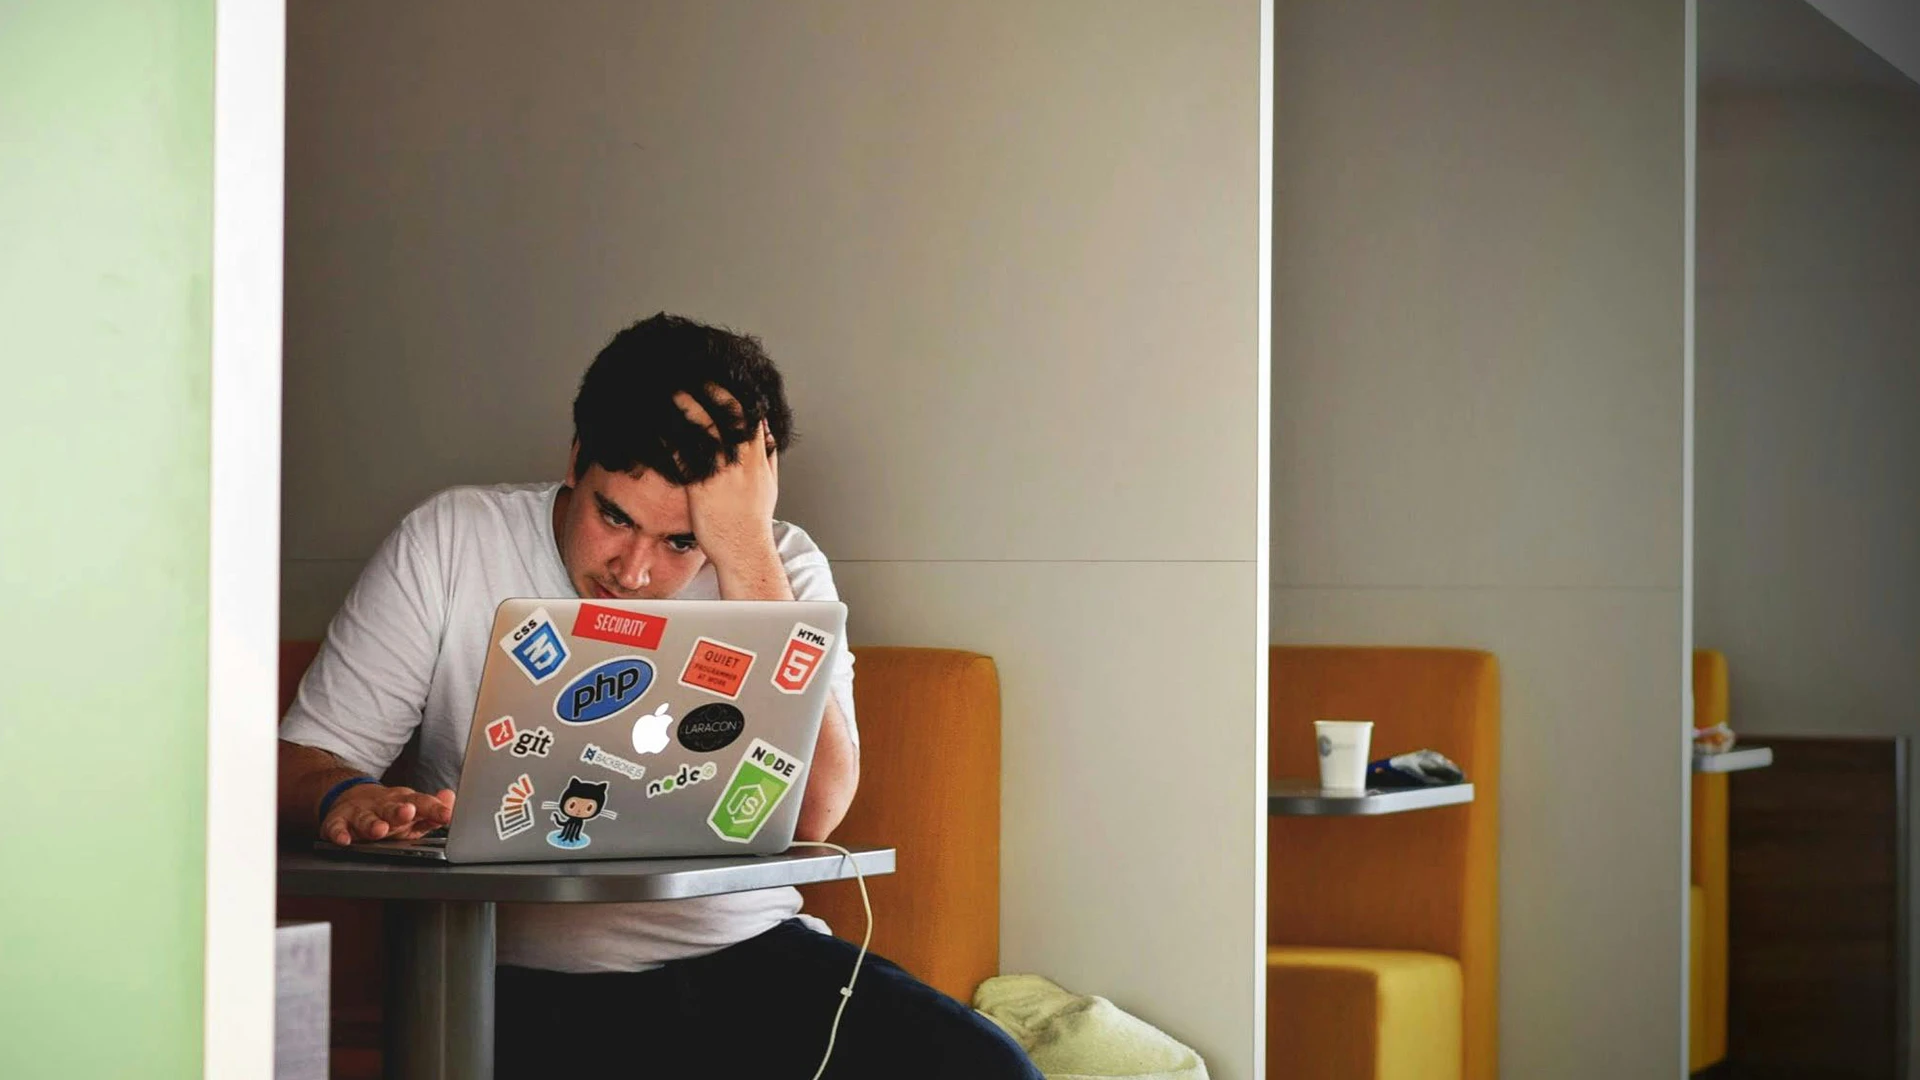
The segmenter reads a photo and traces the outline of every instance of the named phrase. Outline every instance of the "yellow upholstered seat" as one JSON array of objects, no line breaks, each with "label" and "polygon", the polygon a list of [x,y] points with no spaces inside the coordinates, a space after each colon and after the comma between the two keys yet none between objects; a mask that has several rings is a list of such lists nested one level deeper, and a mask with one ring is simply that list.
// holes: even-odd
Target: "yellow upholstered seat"
[{"label": "yellow upholstered seat", "polygon": [[1270,1074],[1305,1080],[1344,1080],[1360,1076],[1391,1080],[1458,1080],[1462,1075],[1462,971],[1455,959],[1427,952],[1347,948],[1270,947],[1268,953],[1268,1049]]},{"label": "yellow upholstered seat", "polygon": [[1270,776],[1277,779],[1317,777],[1313,720],[1361,719],[1374,721],[1371,758],[1426,748],[1437,750],[1458,762],[1477,789],[1472,804],[1378,817],[1274,817],[1269,820],[1269,1080],[1375,1080],[1392,1075],[1490,1080],[1497,1075],[1498,933],[1499,690],[1497,664],[1489,653],[1456,649],[1275,646],[1270,651]]}]

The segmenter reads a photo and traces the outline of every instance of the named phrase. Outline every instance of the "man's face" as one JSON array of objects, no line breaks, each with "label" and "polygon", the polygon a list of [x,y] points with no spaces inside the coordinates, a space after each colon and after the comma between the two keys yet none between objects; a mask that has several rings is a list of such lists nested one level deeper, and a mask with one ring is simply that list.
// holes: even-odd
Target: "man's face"
[{"label": "man's face", "polygon": [[678,593],[706,563],[695,541],[686,491],[647,469],[636,475],[613,473],[595,464],[576,477],[571,491],[563,488],[556,501],[554,526],[561,557],[577,594],[588,599],[667,599]]}]

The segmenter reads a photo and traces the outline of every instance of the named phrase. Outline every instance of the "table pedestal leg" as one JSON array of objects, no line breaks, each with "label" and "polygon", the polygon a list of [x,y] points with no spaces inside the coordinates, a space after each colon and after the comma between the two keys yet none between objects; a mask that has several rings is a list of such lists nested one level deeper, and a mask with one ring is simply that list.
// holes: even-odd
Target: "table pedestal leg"
[{"label": "table pedestal leg", "polygon": [[387,914],[387,953],[388,975],[385,1015],[385,1075],[391,1080],[492,1080],[495,970],[495,905],[490,902],[415,902],[390,903]]}]

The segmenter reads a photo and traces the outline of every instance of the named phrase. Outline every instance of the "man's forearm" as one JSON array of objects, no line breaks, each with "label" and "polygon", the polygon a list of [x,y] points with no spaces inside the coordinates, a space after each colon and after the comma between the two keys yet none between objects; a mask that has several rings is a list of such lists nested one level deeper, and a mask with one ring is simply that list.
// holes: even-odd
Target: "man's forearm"
[{"label": "man's forearm", "polygon": [[859,784],[859,753],[844,717],[836,702],[829,697],[812,761],[808,765],[807,783],[795,834],[795,840],[818,841],[827,839],[843,820],[851,805]]},{"label": "man's forearm", "polygon": [[279,788],[278,815],[281,829],[291,833],[315,833],[318,825],[317,811],[320,800],[331,787],[343,780],[366,774],[325,751],[281,739],[278,745],[278,766]]},{"label": "man's forearm", "polygon": [[712,559],[721,598],[727,600],[754,600],[787,601],[795,599],[787,572],[770,537],[764,549],[740,555]]}]

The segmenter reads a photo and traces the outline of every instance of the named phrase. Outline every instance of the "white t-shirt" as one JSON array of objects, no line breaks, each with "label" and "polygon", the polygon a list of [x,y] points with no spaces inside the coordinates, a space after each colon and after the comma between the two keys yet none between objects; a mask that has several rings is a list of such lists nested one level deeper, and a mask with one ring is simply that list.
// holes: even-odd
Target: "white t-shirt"
[{"label": "white t-shirt", "polygon": [[[509,597],[569,597],[576,596],[551,530],[557,483],[455,488],[436,494],[409,514],[375,552],[328,628],[325,640],[280,728],[280,738],[334,753],[353,766],[378,777],[393,762],[417,727],[420,733],[419,789],[454,788],[463,760],[496,606]],[[634,904],[500,905],[496,954],[500,963],[575,972],[631,971],[711,952],[757,935],[798,913],[801,898],[795,889],[781,888],[692,899]],[[828,561],[802,529],[776,521],[774,537],[797,600],[838,600]],[[854,739],[853,669],[849,650],[841,649],[831,689]],[[675,599],[720,599],[712,565],[703,568]]]}]

